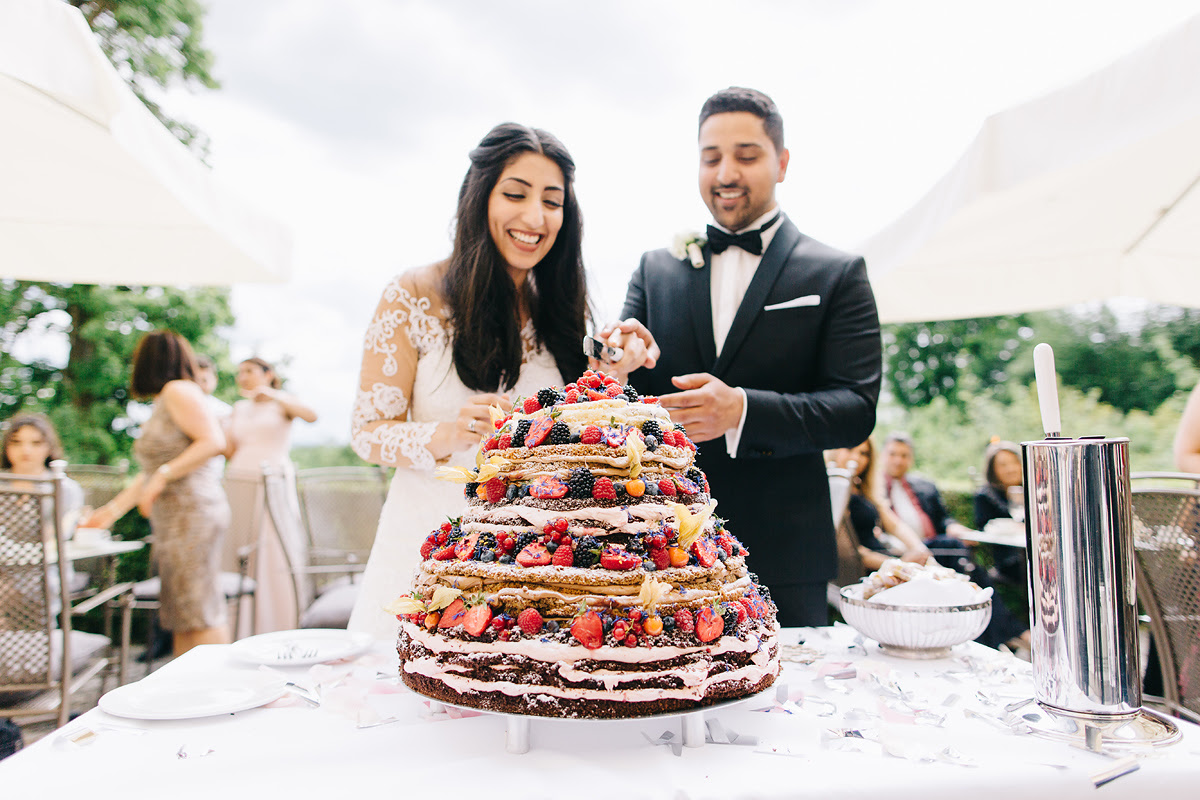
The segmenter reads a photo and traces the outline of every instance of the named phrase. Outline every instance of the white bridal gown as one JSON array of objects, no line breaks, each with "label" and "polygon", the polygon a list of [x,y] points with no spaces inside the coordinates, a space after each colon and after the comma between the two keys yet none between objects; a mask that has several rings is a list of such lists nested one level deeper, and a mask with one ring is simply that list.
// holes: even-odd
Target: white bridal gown
[{"label": "white bridal gown", "polygon": [[[363,587],[348,627],[390,642],[396,638],[397,620],[382,608],[412,588],[414,572],[420,561],[419,549],[426,536],[449,517],[458,515],[465,506],[463,485],[434,479],[432,472],[440,464],[475,467],[475,447],[460,452],[438,465],[426,448],[438,423],[454,421],[469,396],[479,393],[464,386],[454,368],[446,313],[439,292],[441,268],[437,265],[401,274],[387,285],[366,335],[362,370],[353,415],[351,444],[356,453],[369,462],[396,467],[363,580]],[[563,383],[551,353],[536,346],[531,323],[521,332],[524,348],[520,377],[509,395],[513,398]]]}]

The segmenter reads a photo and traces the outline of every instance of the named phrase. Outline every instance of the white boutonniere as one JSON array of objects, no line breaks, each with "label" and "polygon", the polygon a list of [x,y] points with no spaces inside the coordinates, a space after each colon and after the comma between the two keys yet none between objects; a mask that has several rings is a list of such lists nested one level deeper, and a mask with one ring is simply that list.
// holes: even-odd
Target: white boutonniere
[{"label": "white boutonniere", "polygon": [[704,258],[701,248],[708,242],[705,237],[695,232],[682,232],[675,236],[669,252],[676,258],[683,260],[689,260],[693,267],[698,269],[704,267]]}]

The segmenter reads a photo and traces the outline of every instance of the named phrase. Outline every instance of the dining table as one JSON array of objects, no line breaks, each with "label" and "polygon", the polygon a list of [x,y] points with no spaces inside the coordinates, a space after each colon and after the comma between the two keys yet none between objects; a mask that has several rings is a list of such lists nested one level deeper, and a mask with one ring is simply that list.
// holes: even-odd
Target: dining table
[{"label": "dining table", "polygon": [[[784,629],[781,634],[782,671],[774,685],[755,695],[696,712],[617,721],[517,717],[528,734],[525,752],[513,752],[514,717],[443,705],[410,691],[398,678],[398,660],[392,642],[366,642],[333,663],[313,663],[302,632],[270,634],[265,658],[244,644],[199,646],[124,691],[123,704],[105,703],[0,763],[0,783],[8,797],[136,797],[153,790],[175,798],[429,798],[772,798],[779,797],[985,800],[989,798],[1166,798],[1194,796],[1200,783],[1200,727],[1177,719],[1183,737],[1173,744],[1136,750],[1092,750],[1031,734],[1010,711],[1032,700],[1031,664],[975,643],[957,644],[946,658],[914,659],[894,656],[844,623],[822,628]],[[185,716],[203,711],[208,717],[145,720],[139,716]],[[137,700],[165,698],[139,711]],[[238,685],[248,687],[249,696],[235,696]]]},{"label": "dining table", "polygon": [[999,518],[989,521],[982,530],[972,531],[968,534],[964,534],[959,538],[976,543],[1017,547],[1024,550],[1027,546],[1024,522],[1005,518]]}]

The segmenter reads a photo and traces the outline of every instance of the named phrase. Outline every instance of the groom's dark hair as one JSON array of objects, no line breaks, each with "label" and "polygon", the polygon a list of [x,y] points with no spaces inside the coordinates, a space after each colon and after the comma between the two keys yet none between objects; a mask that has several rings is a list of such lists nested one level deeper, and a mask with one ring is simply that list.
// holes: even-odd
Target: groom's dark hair
[{"label": "groom's dark hair", "polygon": [[698,128],[702,126],[707,119],[715,114],[735,112],[748,112],[762,119],[765,131],[778,152],[784,150],[783,120],[775,103],[769,96],[757,90],[739,87],[730,87],[717,92],[706,100],[700,112]]}]

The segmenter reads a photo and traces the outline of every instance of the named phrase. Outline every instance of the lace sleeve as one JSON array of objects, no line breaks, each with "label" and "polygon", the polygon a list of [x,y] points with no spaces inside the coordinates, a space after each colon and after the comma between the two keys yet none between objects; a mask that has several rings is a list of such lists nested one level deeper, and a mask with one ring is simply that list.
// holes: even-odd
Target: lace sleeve
[{"label": "lace sleeve", "polygon": [[427,448],[438,423],[408,421],[410,404],[418,360],[444,332],[440,319],[430,312],[431,299],[418,290],[410,272],[392,280],[385,289],[365,336],[362,365],[352,418],[351,447],[363,459],[376,464],[432,471],[436,461]]}]

